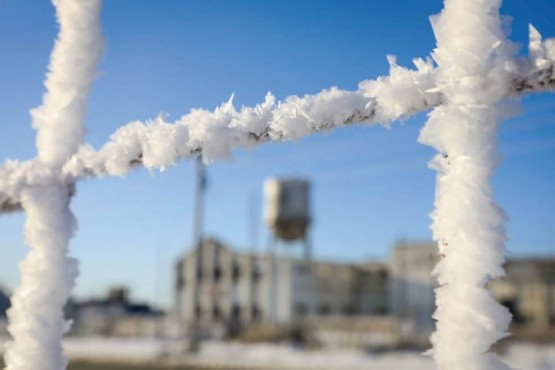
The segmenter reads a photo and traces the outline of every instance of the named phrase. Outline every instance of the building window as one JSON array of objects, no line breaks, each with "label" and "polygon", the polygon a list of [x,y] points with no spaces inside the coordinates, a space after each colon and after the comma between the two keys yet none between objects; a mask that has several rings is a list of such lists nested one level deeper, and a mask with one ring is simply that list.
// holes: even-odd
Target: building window
[{"label": "building window", "polygon": [[306,304],[302,303],[298,303],[295,308],[295,311],[298,316],[305,316],[308,312],[308,308]]},{"label": "building window", "polygon": [[178,289],[182,288],[185,284],[185,271],[183,267],[184,264],[182,259],[177,263],[176,270],[176,285]]},{"label": "building window", "polygon": [[356,308],[352,305],[347,305],[342,308],[342,310],[343,314],[347,316],[352,316],[356,314]]},{"label": "building window", "polygon": [[385,315],[389,314],[389,311],[387,307],[382,305],[379,305],[376,309],[376,311],[375,311],[377,315]]},{"label": "building window", "polygon": [[219,320],[221,316],[221,312],[219,306],[213,306],[212,311],[212,318],[215,320]]},{"label": "building window", "polygon": [[331,313],[331,310],[329,305],[325,304],[320,304],[318,308],[318,314],[323,316],[328,315]]},{"label": "building window", "polygon": [[256,304],[254,304],[251,309],[251,316],[253,321],[257,321],[261,319],[261,312],[259,308]]},{"label": "building window", "polygon": [[232,280],[235,282],[237,282],[240,276],[240,268],[239,264],[235,261],[233,264],[232,271]]},{"label": "building window", "polygon": [[178,270],[176,275],[176,285],[178,289],[180,289],[184,287],[185,283],[185,279],[184,275],[185,275],[184,271],[180,270]]},{"label": "building window", "polygon": [[259,263],[255,263],[252,267],[252,277],[253,281],[258,282],[262,276],[262,272]]},{"label": "building window", "polygon": [[197,319],[201,319],[202,317],[202,311],[200,305],[197,304],[195,307],[195,316]]},{"label": "building window", "polygon": [[506,307],[513,316],[512,323],[515,325],[521,325],[525,323],[525,318],[518,309],[518,303],[513,299],[505,299],[498,302],[502,305]]},{"label": "building window", "polygon": [[221,280],[222,274],[222,270],[220,266],[216,266],[214,269],[213,276],[214,281],[217,283]]},{"label": "building window", "polygon": [[234,304],[232,308],[232,318],[235,320],[239,320],[241,316],[241,309],[239,305],[238,304]]},{"label": "building window", "polygon": [[308,274],[310,272],[310,268],[307,263],[302,263],[298,265],[297,264],[296,271],[297,269],[297,274],[300,275]]}]

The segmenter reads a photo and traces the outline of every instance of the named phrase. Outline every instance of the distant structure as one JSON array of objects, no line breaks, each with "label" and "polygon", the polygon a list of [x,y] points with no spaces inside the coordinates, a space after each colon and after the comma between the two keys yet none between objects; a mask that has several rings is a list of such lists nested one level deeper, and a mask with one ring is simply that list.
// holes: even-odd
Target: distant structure
[{"label": "distant structure", "polygon": [[[269,322],[276,323],[283,326],[291,326],[296,324],[300,318],[365,315],[384,315],[389,312],[388,299],[388,276],[386,264],[377,263],[355,265],[327,262],[309,262],[280,255],[274,259],[267,255],[255,255],[251,253],[237,252],[215,239],[203,239],[199,246],[181,258],[177,265],[181,268],[181,280],[177,286],[181,290],[178,295],[183,298],[181,317],[186,321],[194,319],[201,321],[203,336],[220,336],[233,335],[251,324]],[[271,276],[273,262],[280,278],[274,282],[277,299],[273,299],[268,293],[273,284]],[[195,277],[195,255],[201,248],[204,262],[199,274]],[[197,281],[202,293],[198,307],[192,307],[192,298]],[[277,303],[277,307],[271,308],[273,303]]]},{"label": "distant structure", "polygon": [[[511,329],[511,339],[555,340],[555,258],[525,258],[523,259],[510,259],[505,263],[506,278],[494,280],[490,284],[491,289],[498,301],[509,309],[514,317]],[[434,243],[400,243],[396,244],[392,250],[389,266],[390,286],[390,300],[391,314],[405,324],[402,335],[411,342],[424,343],[436,324],[431,317],[435,309],[433,289],[438,285],[432,275],[432,271],[439,259],[437,249]]]},{"label": "distant structure", "polygon": [[70,301],[66,307],[66,315],[74,321],[70,334],[85,336],[108,336],[131,337],[143,336],[152,337],[164,334],[164,316],[162,312],[153,308],[147,304],[133,302],[129,299],[128,289],[124,287],[112,287],[105,298],[88,300],[79,302]]},{"label": "distant structure", "polygon": [[4,336],[5,338],[8,334],[7,329],[7,319],[6,312],[10,306],[10,301],[8,293],[3,289],[0,286],[0,336]]},{"label": "distant structure", "polygon": [[412,342],[427,343],[435,327],[435,323],[431,317],[435,309],[435,299],[434,290],[437,285],[437,281],[432,275],[432,271],[439,259],[437,247],[434,243],[407,243],[403,241],[397,243],[392,249],[389,263],[390,293],[389,297],[392,316],[405,323],[402,334],[407,340]]},{"label": "distant structure", "polygon": [[[275,323],[279,323],[280,319],[276,311],[281,304],[278,300],[282,298],[278,291],[281,278],[281,271],[276,260],[281,244],[291,250],[292,243],[296,241],[302,241],[304,261],[307,265],[311,258],[312,250],[308,234],[308,228],[311,220],[309,202],[309,193],[310,185],[307,180],[290,178],[268,178],[264,184],[265,206],[265,220],[272,236],[269,241],[268,248],[270,260],[268,273],[270,277],[268,289],[270,310],[268,318]],[[309,269],[306,265],[303,269]]]},{"label": "distant structure", "polygon": [[[197,343],[200,338],[234,336],[255,324],[292,328],[308,326],[318,334],[319,340],[330,344],[369,347],[414,345],[428,347],[430,334],[436,329],[432,316],[436,308],[434,290],[438,284],[431,273],[439,260],[437,245],[431,242],[418,243],[402,241],[394,244],[388,263],[372,262],[353,264],[313,261],[309,237],[309,229],[312,219],[310,212],[310,184],[307,180],[270,178],[264,182],[265,206],[264,218],[271,233],[267,253],[238,252],[218,240],[204,237],[202,231],[202,196],[197,196],[197,218],[193,248],[178,260],[176,266],[176,316],[181,324],[192,323],[189,327]],[[525,259],[508,261],[506,265],[507,278],[491,282],[492,290],[500,302],[509,308],[515,317],[513,328],[514,337],[534,339],[555,339],[555,260]],[[302,242],[304,249],[303,258],[293,253],[279,254],[278,246],[290,249],[294,242]],[[201,173],[197,193],[202,195],[204,181]]]},{"label": "distant structure", "polygon": [[312,251],[308,231],[311,220],[310,211],[310,184],[307,180],[291,178],[268,178],[264,184],[265,206],[265,221],[273,237],[270,242],[269,248],[272,255],[276,255],[280,242],[285,242],[285,246],[291,246],[291,243],[298,241],[302,242],[304,257],[306,261],[310,260]]},{"label": "distant structure", "polygon": [[6,317],[6,312],[7,310],[10,306],[10,300],[8,295],[6,291],[4,291],[0,286],[0,319]]},{"label": "distant structure", "polygon": [[310,185],[307,180],[299,179],[286,179],[268,178],[264,184],[264,191],[266,203],[265,212],[265,219],[269,228],[276,237],[288,242],[306,239],[307,235],[307,231],[311,220],[309,204],[309,193]]},{"label": "distant structure", "polygon": [[507,277],[491,282],[491,288],[499,302],[506,306],[514,315],[511,331],[513,337],[520,339],[549,340],[555,340],[555,258],[543,259],[535,258],[509,260],[505,265]]}]

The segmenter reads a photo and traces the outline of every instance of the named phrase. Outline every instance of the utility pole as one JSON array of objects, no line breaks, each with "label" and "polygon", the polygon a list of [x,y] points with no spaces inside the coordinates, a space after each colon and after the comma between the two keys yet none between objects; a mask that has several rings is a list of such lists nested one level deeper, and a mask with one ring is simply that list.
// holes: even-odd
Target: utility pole
[{"label": "utility pole", "polygon": [[250,253],[249,270],[250,294],[250,311],[249,315],[253,322],[259,315],[259,308],[257,303],[258,289],[258,276],[259,272],[258,259],[257,252],[258,254],[258,206],[257,197],[255,192],[251,192],[249,196],[248,205],[248,219]]},{"label": "utility pole", "polygon": [[200,323],[201,317],[201,286],[204,274],[203,267],[203,250],[202,245],[203,241],[204,215],[204,198],[206,186],[206,175],[205,166],[200,155],[196,157],[196,177],[194,207],[193,234],[193,245],[195,249],[194,253],[195,263],[194,289],[192,307],[193,313],[189,323],[190,333],[190,338],[189,349],[192,353],[198,351],[200,347],[200,335],[201,327]]}]

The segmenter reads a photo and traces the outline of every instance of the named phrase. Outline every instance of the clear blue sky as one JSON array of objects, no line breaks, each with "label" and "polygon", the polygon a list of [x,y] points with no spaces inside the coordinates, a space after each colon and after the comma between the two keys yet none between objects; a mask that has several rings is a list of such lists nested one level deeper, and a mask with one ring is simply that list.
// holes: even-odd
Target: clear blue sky
[{"label": "clear blue sky", "polygon": [[[354,1],[169,1],[119,0],[106,2],[102,15],[107,47],[90,100],[87,141],[98,148],[116,128],[132,120],[153,118],[161,111],[175,118],[195,107],[213,108],[234,93],[236,105],[251,105],[261,101],[268,90],[281,99],[291,94],[315,93],[331,86],[355,90],[359,81],[388,73],[385,54],[397,54],[399,64],[408,65],[413,57],[426,57],[436,44],[427,17],[442,9],[440,0]],[[250,152],[239,150],[233,163],[217,163],[209,166],[206,231],[239,248],[248,248],[248,197],[254,193],[261,202],[261,184],[270,175],[298,175],[312,179],[314,224],[311,232],[316,257],[340,260],[386,259],[396,238],[430,240],[428,213],[433,209],[434,173],[426,167],[434,151],[415,142],[426,116],[422,114],[390,129],[355,127],[306,138],[297,143],[271,143]],[[72,254],[81,259],[81,273],[76,290],[78,296],[101,295],[109,284],[128,284],[137,298],[166,302],[170,301],[173,260],[189,246],[191,239],[193,179],[192,163],[187,160],[161,174],[138,169],[124,178],[93,179],[80,184],[72,206],[79,220],[79,231],[72,244]],[[510,215],[508,251],[510,255],[543,255],[555,252],[555,94],[525,98],[523,114],[502,125],[500,140],[504,159],[494,180],[498,200]],[[0,163],[9,158],[26,159],[34,157],[34,133],[30,126],[29,109],[40,104],[43,78],[56,31],[52,5],[42,0],[1,0],[0,5]],[[526,45],[528,23],[532,23],[546,36],[555,36],[555,2],[548,0],[513,0],[504,2],[503,13],[513,15],[513,39]],[[11,288],[18,281],[17,265],[26,252],[22,236],[23,214],[0,216],[0,282]],[[259,248],[265,248],[266,232],[261,229]]]}]

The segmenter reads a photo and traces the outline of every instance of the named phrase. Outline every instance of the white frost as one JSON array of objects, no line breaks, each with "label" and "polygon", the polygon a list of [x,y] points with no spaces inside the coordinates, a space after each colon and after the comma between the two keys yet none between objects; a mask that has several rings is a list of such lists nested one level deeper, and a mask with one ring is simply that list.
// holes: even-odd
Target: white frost
[{"label": "white frost", "polygon": [[103,44],[98,17],[101,2],[99,0],[83,1],[53,0],[60,26],[59,37],[52,52],[45,86],[47,90],[43,97],[43,104],[32,111],[33,127],[38,130],[37,139],[38,156],[41,161],[51,166],[61,167],[76,150],[84,138],[85,132],[84,118],[89,90],[93,80],[95,68],[101,53]]},{"label": "white frost", "polygon": [[212,111],[195,109],[173,122],[166,122],[162,115],[151,122],[133,122],[119,129],[110,137],[110,141],[97,151],[87,145],[81,146],[79,150],[64,166],[63,173],[69,178],[76,179],[91,175],[123,175],[139,162],[146,167],[162,169],[196,153],[201,153],[204,161],[229,160],[232,156],[232,150],[241,147],[249,148],[270,140],[296,140],[312,133],[355,123],[381,123],[385,125],[401,117],[406,117],[434,106],[439,100],[439,95],[429,89],[433,77],[431,65],[417,62],[418,70],[412,71],[392,65],[392,76],[374,82],[366,81],[360,83],[360,90],[352,92],[332,88],[315,95],[292,96],[279,103],[269,92],[262,104],[236,110],[231,99]]},{"label": "white frost", "polygon": [[437,172],[436,208],[432,215],[434,240],[438,242],[442,259],[435,268],[440,286],[436,291],[437,310],[434,315],[437,328],[432,337],[433,355],[439,370],[495,370],[510,369],[494,354],[489,352],[491,345],[505,336],[511,317],[507,309],[498,304],[486,287],[486,283],[496,277],[503,276],[504,244],[506,237],[504,226],[505,214],[495,203],[491,180],[495,167],[499,160],[497,153],[497,128],[504,113],[502,104],[512,83],[511,68],[514,58],[514,48],[502,32],[498,0],[446,0],[444,11],[431,20],[438,44],[433,56],[438,66],[436,81],[445,103],[434,109],[421,133],[419,141],[435,148],[440,152],[430,164]]},{"label": "white frost", "polygon": [[516,59],[514,46],[504,38],[499,13],[500,0],[446,0],[443,12],[432,20],[438,46],[433,55],[437,68],[431,61],[415,60],[416,70],[399,67],[390,56],[391,75],[372,81],[362,81],[355,92],[331,88],[314,95],[294,96],[278,102],[270,93],[258,106],[235,109],[231,99],[212,111],[196,109],[171,123],[162,114],[152,121],[131,123],[114,132],[109,142],[98,150],[82,143],[85,132],[84,120],[87,97],[102,48],[99,20],[100,0],[54,0],[60,25],[59,37],[52,53],[42,106],[32,111],[33,125],[37,130],[38,158],[25,162],[9,161],[0,167],[0,213],[22,207],[27,211],[26,241],[33,248],[21,266],[21,284],[15,291],[9,313],[12,341],[6,347],[7,370],[61,370],[66,364],[60,341],[68,326],[62,315],[62,308],[69,295],[77,273],[77,262],[67,256],[68,245],[76,226],[69,204],[74,182],[88,176],[123,175],[136,165],[163,170],[180,159],[201,153],[205,161],[230,159],[233,148],[251,147],[270,140],[295,140],[313,133],[360,122],[387,126],[392,122],[435,107],[420,135],[420,141],[437,149],[440,154],[431,162],[431,167],[438,171],[436,209],[432,216],[434,236],[444,257],[435,270],[441,286],[437,291],[437,331],[432,338],[434,358],[440,370],[505,370],[509,368],[488,350],[494,342],[505,335],[511,315],[497,303],[485,286],[490,279],[503,275],[504,228],[505,214],[494,202],[490,180],[497,162],[497,125],[511,112],[502,102],[508,98],[530,92],[555,89],[555,39],[542,40],[535,28],[530,29],[530,55],[526,58]]},{"label": "white frost", "polygon": [[[0,185],[7,190],[1,193],[17,196],[26,212],[25,241],[32,249],[20,266],[21,280],[11,299],[12,305],[8,312],[9,324],[8,328],[13,340],[6,345],[5,359],[7,370],[63,370],[67,363],[62,350],[61,339],[69,327],[63,316],[63,308],[70,295],[77,273],[77,262],[68,256],[69,242],[76,228],[76,222],[68,206],[74,186],[61,174],[61,167],[77,149],[81,143],[85,132],[84,121],[88,92],[94,76],[94,70],[100,55],[102,43],[99,15],[101,2],[97,0],[80,1],[66,0],[55,0],[54,4],[60,26],[59,37],[53,50],[46,82],[47,91],[43,98],[42,106],[32,111],[33,125],[38,131],[37,138],[38,159],[21,164],[10,162],[0,170]],[[0,192],[0,204],[3,197]]]},{"label": "white frost", "polygon": [[7,370],[58,370],[66,368],[66,360],[62,351],[61,340],[69,325],[64,319],[62,309],[71,293],[77,273],[77,262],[67,256],[69,241],[74,233],[76,222],[68,207],[69,195],[66,188],[54,183],[49,185],[33,186],[26,186],[23,191],[22,198],[27,217],[25,225],[25,242],[33,248],[20,266],[21,276],[20,284],[12,298],[12,307],[8,310],[9,330],[13,340],[6,345],[5,361]]}]

